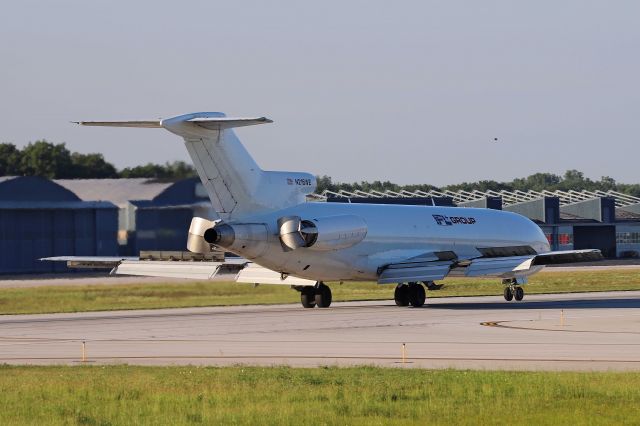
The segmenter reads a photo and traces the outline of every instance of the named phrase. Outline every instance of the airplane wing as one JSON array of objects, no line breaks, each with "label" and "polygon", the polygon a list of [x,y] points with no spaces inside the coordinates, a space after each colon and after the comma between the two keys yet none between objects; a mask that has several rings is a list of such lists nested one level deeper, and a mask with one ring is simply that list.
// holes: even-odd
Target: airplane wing
[{"label": "airplane wing", "polygon": [[475,277],[484,276],[510,277],[527,272],[533,268],[547,265],[602,260],[601,250],[589,249],[587,250],[577,250],[559,251],[537,254],[516,256],[484,257],[461,261],[456,259],[442,260],[436,256],[434,260],[429,260],[429,256],[420,256],[427,260],[421,261],[417,258],[409,259],[407,261],[383,266],[379,271],[378,284],[408,282],[431,281],[443,279],[455,270],[457,276]]},{"label": "airplane wing", "polygon": [[180,278],[201,280],[234,281],[241,283],[287,285],[295,286],[315,286],[315,281],[282,274],[268,269],[242,258],[226,258],[224,262],[210,261],[152,260],[142,260],[138,258],[124,257],[93,257],[59,256],[39,259],[45,261],[65,261],[70,268],[111,269],[110,275],[125,275],[167,278]]}]

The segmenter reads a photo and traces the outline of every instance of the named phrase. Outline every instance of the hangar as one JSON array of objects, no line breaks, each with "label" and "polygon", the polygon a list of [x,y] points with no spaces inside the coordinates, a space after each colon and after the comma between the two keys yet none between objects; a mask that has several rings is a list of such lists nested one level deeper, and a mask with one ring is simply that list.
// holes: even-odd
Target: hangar
[{"label": "hangar", "polygon": [[490,208],[516,212],[529,218],[540,226],[550,243],[552,250],[565,250],[595,248],[600,249],[605,257],[640,257],[640,198],[614,191],[443,191],[400,191],[357,191],[351,192],[342,190],[337,192],[327,190],[320,194],[314,194],[309,198],[315,201],[365,203],[383,203],[425,205],[445,205],[449,206]]},{"label": "hangar", "polygon": [[0,178],[0,274],[8,274],[42,272],[52,272],[66,270],[66,266],[36,260],[42,257],[61,255],[114,256],[118,254],[116,239],[118,209],[112,203],[100,201],[84,202],[72,192],[51,180],[39,177],[24,177],[6,176]]},{"label": "hangar", "polygon": [[212,218],[214,214],[206,192],[198,178],[189,178],[177,181],[165,181],[149,178],[126,178],[122,179],[62,179],[54,181],[73,193],[82,200],[87,202],[106,201],[116,205],[118,209],[117,240],[120,256],[137,256],[142,250],[185,250],[188,229],[192,218],[196,216]]}]

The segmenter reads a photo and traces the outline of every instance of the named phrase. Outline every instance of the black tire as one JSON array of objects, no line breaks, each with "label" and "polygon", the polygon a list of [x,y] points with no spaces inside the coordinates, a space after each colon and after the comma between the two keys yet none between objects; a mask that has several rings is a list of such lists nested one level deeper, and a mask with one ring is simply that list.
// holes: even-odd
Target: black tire
[{"label": "black tire", "polygon": [[301,291],[301,303],[304,308],[314,308],[316,304],[315,299],[315,289],[312,287],[304,287]]},{"label": "black tire", "polygon": [[315,304],[320,308],[328,308],[331,304],[332,300],[332,296],[331,289],[327,286],[322,283],[315,289]]},{"label": "black tire", "polygon": [[397,306],[404,307],[409,306],[410,302],[409,297],[409,286],[402,284],[397,284],[394,294],[394,299]]},{"label": "black tire", "polygon": [[506,287],[503,294],[506,301],[510,301],[513,299],[514,295],[511,289],[512,288]]},{"label": "black tire", "polygon": [[425,303],[426,299],[426,295],[425,288],[421,284],[415,283],[410,283],[408,287],[409,287],[409,301],[412,306],[417,308],[422,307]]},{"label": "black tire", "polygon": [[522,301],[524,297],[524,289],[523,291],[522,287],[517,287],[515,288],[514,297],[516,301]]}]

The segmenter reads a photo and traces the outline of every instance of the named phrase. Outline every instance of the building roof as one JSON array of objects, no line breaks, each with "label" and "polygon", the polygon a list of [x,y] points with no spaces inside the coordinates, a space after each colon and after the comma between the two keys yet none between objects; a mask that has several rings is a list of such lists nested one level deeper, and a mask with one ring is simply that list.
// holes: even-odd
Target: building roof
[{"label": "building roof", "polygon": [[124,178],[122,179],[60,179],[55,182],[73,192],[83,201],[109,201],[117,205],[121,206],[131,201],[153,201],[164,204],[190,203],[197,200],[195,192],[195,186],[199,181],[194,178],[185,179],[175,182],[165,182],[150,178]]},{"label": "building roof", "polygon": [[631,220],[635,221],[640,220],[640,214],[629,211],[620,208],[616,208],[616,219],[619,220]]},{"label": "building roof", "polygon": [[158,182],[157,180],[146,178],[132,178],[128,179],[59,179],[54,181],[74,193],[83,201],[109,201],[117,205],[121,205],[131,200],[152,200],[174,183],[170,182]]},{"label": "building roof", "polygon": [[51,202],[55,203],[80,201],[80,199],[71,191],[53,181],[42,177],[34,176],[4,176],[0,178],[0,202]]}]

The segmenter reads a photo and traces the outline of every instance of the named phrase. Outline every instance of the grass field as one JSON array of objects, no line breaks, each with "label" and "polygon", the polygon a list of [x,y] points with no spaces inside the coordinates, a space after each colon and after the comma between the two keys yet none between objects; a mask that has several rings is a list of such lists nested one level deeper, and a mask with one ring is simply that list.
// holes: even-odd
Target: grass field
[{"label": "grass field", "polygon": [[[256,288],[247,284],[204,282],[115,285],[67,286],[0,289],[0,314],[30,313],[72,312],[126,309],[142,309],[195,306],[208,306],[299,302],[299,293],[285,286],[263,285]],[[543,272],[533,276],[525,288],[528,294],[620,290],[640,290],[640,269],[622,269],[618,270],[567,272]],[[503,286],[498,279],[450,279],[444,281],[445,287],[438,291],[427,292],[428,297],[486,295],[502,295]],[[393,299],[393,285],[378,285],[374,283],[330,283],[334,301]]]},{"label": "grass field", "polygon": [[387,425],[392,424],[634,424],[640,423],[640,373],[589,373],[497,372],[443,370],[439,371],[366,367],[309,369],[241,367],[220,368],[210,367],[20,367],[0,366],[0,425],[41,424],[94,425],[143,424],[273,424]]}]

